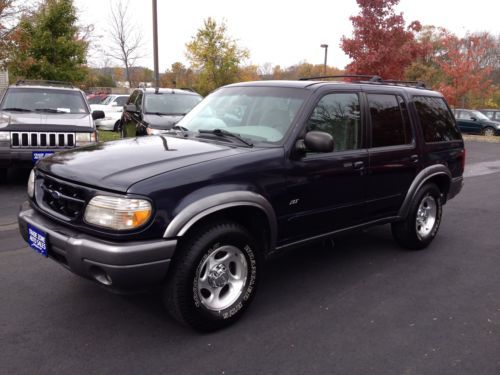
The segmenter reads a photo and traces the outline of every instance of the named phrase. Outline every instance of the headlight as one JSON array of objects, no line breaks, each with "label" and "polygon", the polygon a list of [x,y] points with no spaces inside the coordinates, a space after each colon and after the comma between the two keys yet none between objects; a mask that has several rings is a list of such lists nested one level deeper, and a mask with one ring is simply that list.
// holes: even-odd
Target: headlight
[{"label": "headlight", "polygon": [[97,138],[96,132],[92,132],[94,133],[76,133],[76,146],[82,146],[96,142]]},{"label": "headlight", "polygon": [[147,222],[151,215],[152,211],[151,205],[147,200],[139,199],[134,199],[106,196],[95,196],[89,203],[86,208],[84,218],[87,223],[106,228],[117,230],[126,230],[138,228]]},{"label": "headlight", "polygon": [[0,131],[0,141],[10,141],[11,137],[10,136],[10,132],[2,131]]},{"label": "headlight", "polygon": [[32,198],[34,197],[35,183],[35,174],[33,168],[30,173],[27,185],[27,192],[29,197]]}]

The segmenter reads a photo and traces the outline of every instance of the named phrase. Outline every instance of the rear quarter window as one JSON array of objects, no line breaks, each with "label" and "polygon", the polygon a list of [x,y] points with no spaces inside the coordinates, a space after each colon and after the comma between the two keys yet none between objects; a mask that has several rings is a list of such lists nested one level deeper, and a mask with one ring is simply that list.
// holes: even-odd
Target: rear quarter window
[{"label": "rear quarter window", "polygon": [[420,122],[426,143],[459,140],[461,139],[461,135],[455,124],[454,119],[443,98],[437,97],[419,96],[415,96],[413,100]]}]

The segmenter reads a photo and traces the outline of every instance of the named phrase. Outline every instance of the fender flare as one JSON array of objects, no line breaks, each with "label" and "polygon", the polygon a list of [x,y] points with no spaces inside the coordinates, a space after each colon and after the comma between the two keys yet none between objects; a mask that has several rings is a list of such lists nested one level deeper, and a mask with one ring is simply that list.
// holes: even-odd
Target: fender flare
[{"label": "fender flare", "polygon": [[398,217],[403,220],[408,214],[410,205],[420,188],[430,179],[434,177],[439,175],[443,175],[447,177],[451,183],[452,178],[451,173],[446,165],[441,164],[437,164],[425,168],[417,174],[409,188],[404,200],[398,212]]},{"label": "fender flare", "polygon": [[266,215],[269,224],[270,238],[270,249],[274,248],[276,244],[277,232],[277,219],[273,208],[269,201],[261,195],[250,191],[230,191],[211,195],[198,200],[188,205],[174,217],[165,230],[163,237],[168,238],[181,237],[198,221],[211,214],[227,208],[245,206],[258,208]]}]

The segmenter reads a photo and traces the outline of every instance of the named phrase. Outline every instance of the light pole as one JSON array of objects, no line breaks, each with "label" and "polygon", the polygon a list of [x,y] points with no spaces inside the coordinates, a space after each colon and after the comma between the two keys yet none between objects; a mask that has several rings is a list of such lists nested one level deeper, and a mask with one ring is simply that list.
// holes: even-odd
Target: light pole
[{"label": "light pole", "polygon": [[327,58],[328,44],[321,44],[320,47],[325,49],[324,64],[323,74],[326,76],[327,64]]},{"label": "light pole", "polygon": [[154,67],[155,87],[156,91],[158,91],[160,83],[159,77],[159,73],[158,50],[158,38],[157,15],[157,0],[152,0],[153,20],[153,39],[154,61]]}]

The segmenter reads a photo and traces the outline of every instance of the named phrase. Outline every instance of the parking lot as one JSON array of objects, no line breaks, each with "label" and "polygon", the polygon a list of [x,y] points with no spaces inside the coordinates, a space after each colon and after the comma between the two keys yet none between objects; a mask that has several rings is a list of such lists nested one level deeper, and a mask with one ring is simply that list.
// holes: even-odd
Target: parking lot
[{"label": "parking lot", "polygon": [[428,250],[417,252],[402,251],[393,243],[389,225],[381,226],[353,235],[336,238],[334,247],[318,244],[274,256],[267,264],[265,279],[253,304],[245,316],[236,325],[217,333],[201,335],[176,323],[166,315],[157,294],[125,296],[111,294],[92,283],[71,274],[52,261],[45,259],[26,246],[17,231],[16,213],[25,196],[25,184],[29,171],[11,171],[8,183],[0,187],[0,374],[94,373],[107,374],[163,373],[171,374],[500,374],[500,368],[500,198],[500,143],[467,142],[467,165],[464,191],[445,206],[440,232]]}]

